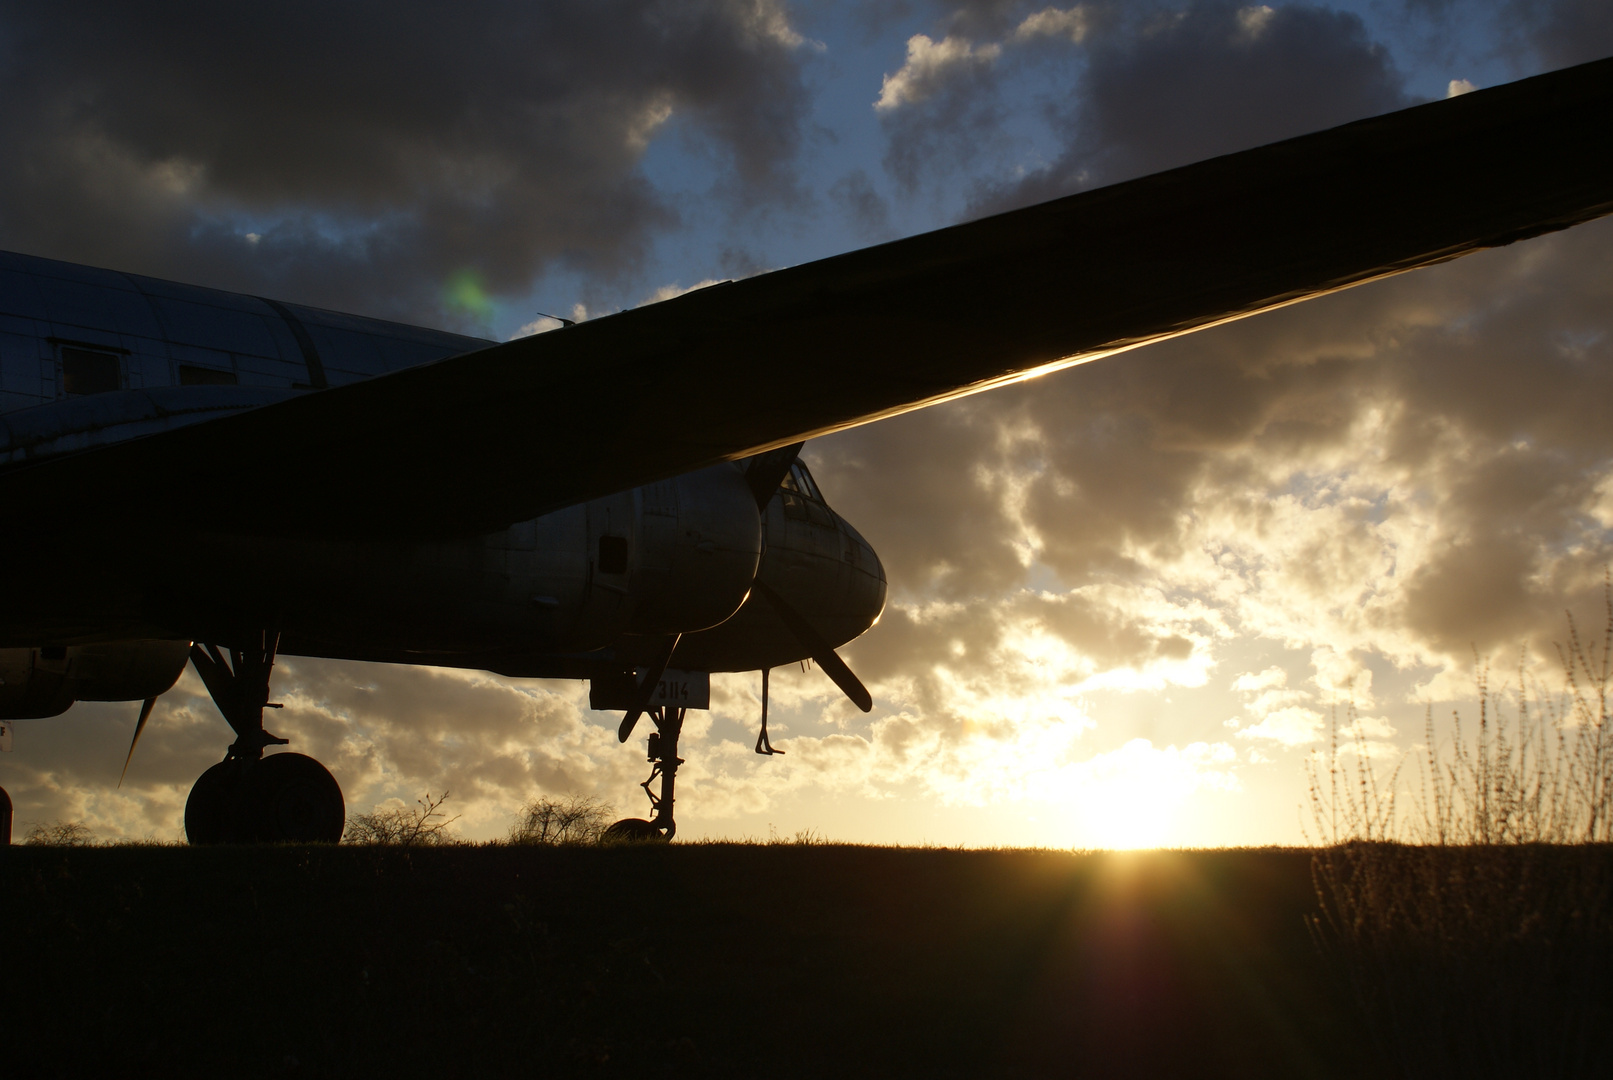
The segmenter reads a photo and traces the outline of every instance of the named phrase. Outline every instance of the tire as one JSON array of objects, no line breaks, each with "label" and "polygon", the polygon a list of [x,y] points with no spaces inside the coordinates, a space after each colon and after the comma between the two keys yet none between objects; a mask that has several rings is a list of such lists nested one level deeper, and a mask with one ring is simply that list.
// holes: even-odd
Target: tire
[{"label": "tire", "polygon": [[645,819],[628,818],[617,821],[604,831],[604,840],[608,843],[635,843],[664,842],[665,838],[657,827]]},{"label": "tire", "polygon": [[255,764],[253,784],[255,798],[254,839],[266,843],[338,843],[345,828],[345,804],[339,785],[329,771],[316,759],[297,753],[280,753],[265,757]]},{"label": "tire", "polygon": [[243,840],[239,830],[240,806],[244,779],[240,762],[229,759],[212,766],[195,782],[187,799],[184,816],[186,838],[191,845],[203,845],[238,842]]}]

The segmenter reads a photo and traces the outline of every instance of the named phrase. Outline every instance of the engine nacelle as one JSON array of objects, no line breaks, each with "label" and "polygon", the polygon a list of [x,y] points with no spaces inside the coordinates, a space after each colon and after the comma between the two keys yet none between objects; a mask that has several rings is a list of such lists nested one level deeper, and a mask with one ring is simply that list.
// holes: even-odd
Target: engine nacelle
[{"label": "engine nacelle", "polygon": [[105,701],[137,701],[163,694],[175,684],[189,659],[190,641],[136,640],[71,646],[24,649],[0,649],[0,719],[33,719],[59,715],[78,700]]}]

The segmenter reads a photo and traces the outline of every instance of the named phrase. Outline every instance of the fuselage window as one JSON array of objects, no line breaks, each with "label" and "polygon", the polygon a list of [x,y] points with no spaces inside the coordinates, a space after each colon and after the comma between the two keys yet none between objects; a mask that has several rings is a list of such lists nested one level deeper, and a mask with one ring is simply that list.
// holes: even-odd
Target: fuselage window
[{"label": "fuselage window", "polygon": [[64,346],[61,351],[62,359],[62,392],[67,395],[86,395],[121,390],[121,367],[118,355]]},{"label": "fuselage window", "polygon": [[237,375],[232,371],[181,364],[178,368],[179,382],[181,386],[198,385],[237,385]]}]

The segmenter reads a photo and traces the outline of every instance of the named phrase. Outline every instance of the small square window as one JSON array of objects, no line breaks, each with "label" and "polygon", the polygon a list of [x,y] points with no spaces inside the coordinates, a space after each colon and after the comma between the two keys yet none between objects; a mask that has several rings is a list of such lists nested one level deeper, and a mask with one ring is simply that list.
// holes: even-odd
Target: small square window
[{"label": "small square window", "polygon": [[626,573],[628,568],[628,543],[626,537],[614,536],[601,536],[598,545],[598,568],[601,573],[616,574]]},{"label": "small square window", "polygon": [[62,347],[62,391],[68,395],[86,395],[121,390],[121,368],[117,355],[77,348]]},{"label": "small square window", "polygon": [[180,386],[197,385],[237,385],[237,375],[232,371],[188,365],[179,365],[178,370]]}]

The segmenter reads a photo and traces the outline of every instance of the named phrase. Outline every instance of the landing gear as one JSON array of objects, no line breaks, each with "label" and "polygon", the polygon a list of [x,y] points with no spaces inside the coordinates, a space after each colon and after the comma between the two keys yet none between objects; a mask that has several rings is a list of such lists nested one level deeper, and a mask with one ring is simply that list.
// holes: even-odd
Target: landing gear
[{"label": "landing gear", "polygon": [[[683,760],[677,757],[678,740],[687,709],[670,706],[659,706],[645,711],[658,729],[648,738],[648,759],[652,764],[651,774],[641,785],[650,801],[653,816],[650,820],[631,818],[616,822],[606,830],[606,836],[619,841],[669,841],[675,836],[676,828],[673,812],[676,773]],[[658,778],[660,782],[659,794],[651,789]]]},{"label": "landing gear", "polygon": [[345,807],[338,783],[319,761],[299,753],[280,753],[257,760],[230,758],[211,767],[194,785],[185,809],[186,835],[192,844],[229,843],[334,842],[340,839],[345,823]]},{"label": "landing gear", "polygon": [[193,786],[185,811],[186,834],[191,843],[338,842],[345,826],[345,806],[339,786],[324,765],[302,754],[284,753],[264,757],[263,748],[288,742],[263,730],[262,709],[281,707],[268,701],[268,683],[280,635],[264,631],[252,647],[232,649],[228,661],[215,646],[192,645],[191,659],[219,709],[237,735],[224,760],[207,770]]}]

